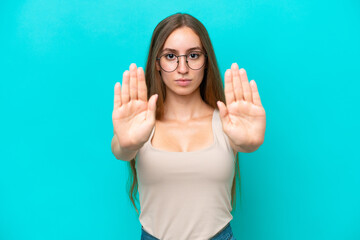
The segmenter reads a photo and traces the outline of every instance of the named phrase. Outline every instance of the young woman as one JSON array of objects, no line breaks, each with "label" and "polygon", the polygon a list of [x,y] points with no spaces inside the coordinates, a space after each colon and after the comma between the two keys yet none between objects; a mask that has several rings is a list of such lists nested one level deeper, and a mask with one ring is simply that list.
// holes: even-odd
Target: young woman
[{"label": "young woman", "polygon": [[266,120],[265,111],[261,103],[259,93],[254,80],[249,82],[245,71],[235,63],[225,73],[225,89],[223,87],[214,51],[207,31],[201,22],[189,14],[177,13],[166,18],[157,25],[152,36],[145,72],[133,63],[123,75],[122,88],[120,83],[116,83],[114,89],[114,107],[112,117],[114,129],[114,136],[112,140],[112,151],[116,158],[129,162],[132,184],[128,194],[137,212],[134,201],[138,185],[141,211],[139,218],[142,228],[141,239],[189,240],[220,239],[234,239],[230,224],[236,191],[235,170],[238,165],[237,152],[254,152],[264,141]]}]

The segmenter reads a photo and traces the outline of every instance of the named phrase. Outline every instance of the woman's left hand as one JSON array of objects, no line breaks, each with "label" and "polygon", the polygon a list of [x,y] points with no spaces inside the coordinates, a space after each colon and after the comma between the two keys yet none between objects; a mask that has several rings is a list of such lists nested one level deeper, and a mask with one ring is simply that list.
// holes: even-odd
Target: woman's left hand
[{"label": "woman's left hand", "polygon": [[239,70],[238,64],[233,63],[230,70],[229,68],[225,73],[225,96],[227,105],[220,101],[218,101],[218,105],[223,128],[223,130],[227,135],[231,141],[232,148],[239,152],[253,152],[263,143],[265,134],[266,120],[265,111],[262,105],[256,83],[253,79],[249,84],[246,72],[243,68]]}]

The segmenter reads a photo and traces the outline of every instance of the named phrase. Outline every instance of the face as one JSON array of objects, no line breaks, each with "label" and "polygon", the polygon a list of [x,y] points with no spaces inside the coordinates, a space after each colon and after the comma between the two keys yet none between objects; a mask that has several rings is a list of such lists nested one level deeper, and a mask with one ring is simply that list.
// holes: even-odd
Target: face
[{"label": "face", "polygon": [[[177,69],[172,72],[166,72],[161,69],[157,60],[156,65],[156,69],[161,72],[161,76],[166,88],[167,95],[173,93],[179,95],[186,95],[199,91],[199,87],[202,81],[204,74],[204,70],[205,66],[197,70],[193,70],[187,66],[185,56],[181,56],[183,57],[179,57],[179,64]],[[168,53],[177,55],[183,55],[188,54],[195,51],[199,51],[205,52],[202,46],[200,39],[196,33],[190,28],[186,27],[182,27],[173,31],[166,40],[163,47],[158,56]],[[186,79],[191,81],[179,81],[179,79]],[[177,58],[173,55],[168,55],[172,58]],[[200,49],[189,50],[196,47]],[[167,50],[172,49],[174,50]]]}]

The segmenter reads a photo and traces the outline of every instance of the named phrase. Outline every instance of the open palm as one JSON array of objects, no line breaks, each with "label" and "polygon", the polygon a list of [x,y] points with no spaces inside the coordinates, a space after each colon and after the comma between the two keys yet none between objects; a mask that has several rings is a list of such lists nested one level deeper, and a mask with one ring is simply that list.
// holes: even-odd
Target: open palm
[{"label": "open palm", "polygon": [[153,95],[147,102],[147,89],[144,74],[142,67],[137,69],[135,64],[130,64],[130,71],[125,71],[123,75],[123,84],[122,89],[120,83],[116,83],[114,89],[114,107],[112,117],[114,132],[117,136],[120,146],[124,147],[138,149],[141,145],[147,141],[155,124],[155,114],[157,94]]},{"label": "open palm", "polygon": [[234,63],[225,73],[225,91],[226,105],[220,101],[218,101],[219,110],[224,132],[225,132],[233,144],[244,149],[256,149],[263,143],[264,139],[266,123],[266,117],[264,108],[262,106],[257,86],[254,80],[249,84],[246,72],[243,68],[239,70],[238,64]]}]

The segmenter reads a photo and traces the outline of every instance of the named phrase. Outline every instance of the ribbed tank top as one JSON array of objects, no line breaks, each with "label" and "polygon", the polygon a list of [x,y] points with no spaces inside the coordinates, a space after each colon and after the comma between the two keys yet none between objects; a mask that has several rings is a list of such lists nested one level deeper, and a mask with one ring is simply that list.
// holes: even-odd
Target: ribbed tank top
[{"label": "ribbed tank top", "polygon": [[212,120],[213,144],[203,149],[189,152],[170,152],[154,148],[150,143],[155,130],[155,125],[148,140],[139,150],[135,159],[135,165],[137,172],[140,207],[140,213],[139,220],[145,231],[159,239],[164,240],[207,240],[225,227],[232,219],[231,193],[232,183],[235,172],[235,156],[229,142],[228,136],[222,131],[222,125],[218,109],[214,109]]}]

